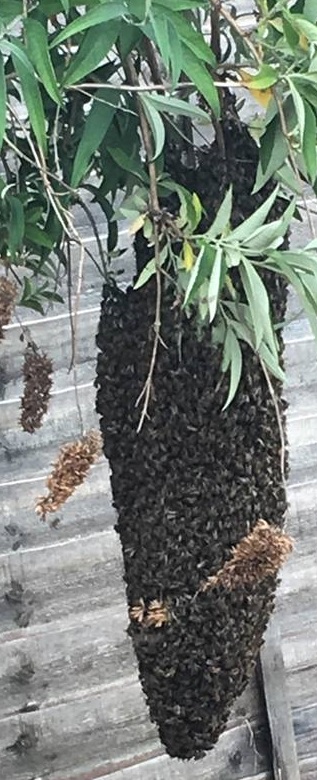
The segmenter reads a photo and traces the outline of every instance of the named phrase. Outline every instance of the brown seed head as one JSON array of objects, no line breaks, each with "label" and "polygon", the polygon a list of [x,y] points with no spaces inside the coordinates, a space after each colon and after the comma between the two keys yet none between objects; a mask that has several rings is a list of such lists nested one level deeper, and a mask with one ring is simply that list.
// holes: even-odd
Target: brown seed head
[{"label": "brown seed head", "polygon": [[23,371],[24,379],[24,392],[21,401],[21,412],[20,423],[24,431],[34,433],[37,429],[41,427],[43,417],[47,411],[48,407],[53,380],[52,378],[53,368],[52,361],[45,353],[41,354],[34,343],[30,343],[25,352]]},{"label": "brown seed head", "polygon": [[75,490],[85,479],[91,466],[98,458],[102,449],[102,440],[99,431],[92,430],[80,440],[65,445],[61,450],[58,458],[53,466],[52,471],[47,481],[48,495],[39,498],[36,508],[36,512],[44,519],[48,513],[56,512],[72,494]]},{"label": "brown seed head", "polygon": [[9,324],[12,316],[16,301],[17,297],[17,287],[15,283],[3,276],[1,276],[0,279],[0,340],[4,338],[3,327]]},{"label": "brown seed head", "polygon": [[140,623],[142,623],[144,619],[145,611],[145,605],[143,599],[140,599],[138,603],[135,605],[131,607],[129,607],[129,616],[132,621],[136,621]]},{"label": "brown seed head", "polygon": [[240,543],[234,548],[232,557],[215,575],[208,578],[201,586],[201,590],[205,591],[219,585],[231,590],[236,587],[259,582],[269,576],[275,576],[292,551],[293,547],[293,541],[285,532],[263,520],[259,520],[250,534],[242,539]]}]

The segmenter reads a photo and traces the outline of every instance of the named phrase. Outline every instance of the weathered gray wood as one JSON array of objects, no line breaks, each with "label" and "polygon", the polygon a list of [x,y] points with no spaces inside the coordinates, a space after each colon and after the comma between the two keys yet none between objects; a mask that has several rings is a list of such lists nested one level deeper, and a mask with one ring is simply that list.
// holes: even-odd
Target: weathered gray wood
[{"label": "weathered gray wood", "polygon": [[112,499],[110,490],[109,473],[105,459],[92,467],[85,481],[54,516],[61,521],[55,529],[50,527],[50,517],[44,524],[35,513],[35,507],[38,497],[46,492],[45,487],[45,481],[50,469],[50,458],[48,457],[41,471],[42,476],[31,476],[32,470],[27,479],[21,482],[11,481],[9,471],[7,485],[0,488],[0,498],[2,506],[2,511],[0,521],[0,550],[7,552],[13,550],[53,544],[78,536],[87,536],[93,533],[102,532],[115,524],[115,514],[112,504]]},{"label": "weathered gray wood", "polygon": [[[105,690],[92,694],[85,695],[80,691],[77,698],[74,690],[74,701],[36,711],[6,718],[0,722],[0,767],[6,780],[24,780],[32,775],[41,776],[47,772],[50,778],[70,777],[80,770],[86,772],[95,768],[101,763],[108,769],[123,759],[132,759],[138,745],[140,753],[157,749],[158,743],[155,727],[149,724],[147,711],[138,683],[128,681],[123,684],[108,685]],[[19,751],[20,744],[28,740],[29,746]]]},{"label": "weathered gray wood", "polygon": [[265,635],[265,641],[260,654],[260,659],[266,705],[273,749],[273,768],[274,780],[300,780],[292,718],[291,708],[288,695],[286,678],[278,626],[277,621],[272,617]]},{"label": "weathered gray wood", "polygon": [[92,694],[114,682],[125,681],[133,675],[136,677],[136,662],[131,643],[125,629],[128,623],[127,607],[123,601],[117,605],[52,622],[48,625],[36,625],[26,631],[17,628],[0,636],[0,718],[19,713],[29,702],[33,702],[37,708],[48,707],[78,698],[80,692],[86,696],[88,691]]},{"label": "weathered gray wood", "polygon": [[[0,746],[1,766],[6,780],[24,780],[33,773],[49,774],[50,780],[65,780],[77,778],[95,778],[103,774],[108,776],[123,766],[134,765],[138,759],[142,761],[164,752],[158,741],[155,728],[149,724],[147,712],[138,683],[128,681],[124,684],[109,686],[103,692],[86,698],[82,695],[75,701],[0,721]],[[243,722],[226,731],[213,752],[205,761],[206,770],[219,780],[224,780],[233,777],[237,778],[252,777],[267,768],[267,761],[264,754],[265,733],[261,724],[257,725],[252,720]],[[17,754],[17,742],[22,735],[32,744],[21,755]],[[202,761],[194,769],[191,763],[192,777],[208,777],[208,773],[202,775]],[[182,770],[186,765],[164,758],[168,769],[172,770],[177,767]]]},{"label": "weathered gray wood", "polygon": [[[255,765],[253,774],[248,776],[238,773],[246,768],[244,758],[238,770],[235,767],[235,756],[238,758],[241,746],[236,747],[235,740],[227,746],[221,739],[213,754],[215,761],[211,765],[209,759],[201,761],[197,764],[183,765],[179,762],[171,764],[165,756],[159,756],[146,761],[114,772],[111,776],[111,780],[232,780],[236,778],[247,780],[271,780],[271,772],[262,772],[258,773],[256,766],[256,754],[254,762]],[[228,763],[227,754],[228,747],[232,758],[230,767],[230,757]],[[109,776],[104,775],[97,780],[108,780]],[[222,750],[224,755],[224,761],[219,761]],[[236,736],[231,733],[231,738]],[[94,780],[93,776],[88,780]],[[78,780],[75,777],[71,780]]]},{"label": "weathered gray wood", "polygon": [[121,552],[118,539],[114,531],[105,532],[49,546],[41,547],[0,556],[0,634],[17,626],[44,623],[72,615],[75,610],[77,614],[91,612],[122,601],[123,595]]}]

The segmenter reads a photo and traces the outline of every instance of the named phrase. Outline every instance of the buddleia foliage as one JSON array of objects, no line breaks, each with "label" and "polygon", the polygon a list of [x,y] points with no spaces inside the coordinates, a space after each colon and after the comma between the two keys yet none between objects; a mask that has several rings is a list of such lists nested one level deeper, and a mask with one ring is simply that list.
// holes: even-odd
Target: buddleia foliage
[{"label": "buddleia foliage", "polygon": [[[237,10],[222,12],[220,3],[191,0],[92,0],[80,5],[70,0],[2,0],[0,11],[0,254],[3,271],[19,284],[18,303],[44,313],[48,303],[62,303],[60,280],[67,276],[69,257],[66,248],[70,241],[80,242],[73,215],[73,206],[96,202],[108,224],[107,247],[99,246],[98,268],[103,275],[116,272],[118,220],[124,217],[154,248],[154,233],[159,232],[159,259],[153,255],[136,283],[138,289],[160,269],[165,279],[170,277],[177,300],[187,313],[194,311],[201,325],[211,326],[212,338],[223,347],[223,372],[230,372],[229,404],[235,395],[243,369],[243,341],[251,346],[270,373],[282,380],[278,341],[271,313],[265,278],[266,270],[282,276],[296,290],[316,336],[317,265],[316,242],[297,250],[285,249],[283,242],[307,182],[316,190],[317,44],[317,6],[313,0],[283,1],[259,0],[246,36]],[[187,139],[187,154],[196,133],[210,133],[211,125],[220,139],[224,94],[236,84],[241,106],[247,97],[254,107],[249,128],[259,147],[259,162],[254,192],[260,192],[273,177],[277,187],[242,225],[232,226],[232,192],[229,187],[213,222],[208,228],[199,196],[172,182],[165,156],[170,140],[180,143]],[[149,165],[154,165],[161,213],[152,213]],[[269,214],[277,198],[285,199],[281,217],[271,222]],[[141,122],[146,123],[153,155],[146,157]],[[174,206],[168,220],[165,207],[172,195]],[[137,79],[131,88],[131,62]]]}]

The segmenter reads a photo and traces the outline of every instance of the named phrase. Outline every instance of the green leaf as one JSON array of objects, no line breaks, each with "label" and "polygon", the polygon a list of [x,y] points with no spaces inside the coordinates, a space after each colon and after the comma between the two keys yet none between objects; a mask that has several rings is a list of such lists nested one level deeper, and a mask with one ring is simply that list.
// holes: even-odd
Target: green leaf
[{"label": "green leaf", "polygon": [[262,64],[260,71],[256,75],[252,76],[248,82],[248,86],[253,89],[267,89],[273,85],[278,81],[279,76],[276,70],[271,66],[267,64]]},{"label": "green leaf", "polygon": [[0,25],[9,26],[18,16],[22,15],[23,9],[23,4],[22,0],[6,0],[6,2],[2,1],[0,7]]},{"label": "green leaf", "polygon": [[30,223],[26,223],[24,236],[26,241],[30,242],[38,247],[44,247],[52,250],[53,243],[51,238],[47,234],[44,229],[42,229],[37,226]]},{"label": "green leaf", "polygon": [[121,25],[120,19],[119,21],[106,22],[102,23],[96,28],[89,29],[85,35],[78,51],[70,60],[70,64],[62,84],[68,86],[76,83],[95,70],[105,58],[111,48],[117,39]]},{"label": "green leaf", "polygon": [[217,247],[216,252],[215,258],[209,282],[208,291],[208,298],[209,318],[210,324],[213,321],[217,311],[218,302],[220,291],[220,285],[222,274],[222,259],[223,255],[221,247]]},{"label": "green leaf", "polygon": [[165,141],[165,127],[159,112],[152,104],[150,97],[148,95],[140,94],[139,99],[143,107],[152,132],[154,147],[152,161],[156,160],[163,150]]},{"label": "green leaf", "polygon": [[30,123],[38,144],[44,154],[47,152],[47,142],[46,135],[45,118],[42,100],[37,80],[36,79],[33,68],[27,56],[25,49],[19,41],[6,41],[6,45],[12,55],[13,63],[21,84],[22,94],[28,111]]},{"label": "green leaf", "polygon": [[252,193],[253,194],[257,193],[281,167],[288,155],[288,145],[281,129],[278,117],[274,117],[268,126],[264,134],[260,140],[260,157],[255,184]]},{"label": "green leaf", "polygon": [[195,213],[195,222],[193,227],[194,231],[201,221],[202,217],[202,211],[203,211],[201,202],[198,196],[195,192],[193,192],[192,197],[192,203]]},{"label": "green leaf", "polygon": [[305,130],[305,117],[306,119],[305,111],[305,107],[304,102],[298,90],[293,83],[291,78],[287,78],[287,82],[289,86],[293,100],[299,129],[300,139],[301,145],[303,145],[303,141]]},{"label": "green leaf", "polygon": [[49,55],[47,35],[46,31],[41,23],[34,19],[27,17],[24,21],[24,27],[26,34],[27,51],[30,59],[34,66],[47,92],[55,103],[62,105],[61,97],[52,63]]},{"label": "green leaf", "polygon": [[228,327],[224,344],[222,369],[225,373],[230,367],[230,382],[228,396],[222,410],[223,411],[228,408],[235,396],[240,382],[242,371],[242,351],[238,340],[233,330],[229,327]]},{"label": "green leaf", "polygon": [[204,63],[199,60],[188,47],[183,45],[183,69],[188,79],[194,83],[198,91],[205,99],[211,108],[216,118],[220,117],[220,108],[218,92],[214,84],[214,80]]},{"label": "green leaf", "polygon": [[269,248],[275,248],[281,244],[284,236],[290,226],[291,221],[293,217],[296,205],[295,197],[288,205],[283,214],[279,219],[267,224],[261,226],[257,230],[250,234],[248,238],[243,241],[243,250],[248,249],[248,254],[256,255],[257,253],[262,254],[266,253]]},{"label": "green leaf", "polygon": [[302,148],[304,160],[309,178],[312,184],[315,182],[317,174],[317,165],[316,142],[317,134],[316,115],[307,101],[304,101],[305,111],[305,124]]},{"label": "green leaf", "polygon": [[13,259],[17,251],[21,249],[22,247],[25,226],[24,223],[24,211],[22,203],[20,199],[14,196],[9,196],[8,201],[10,205],[9,241],[10,254]]},{"label": "green leaf", "polygon": [[258,353],[263,362],[266,366],[270,373],[282,382],[286,381],[285,380],[285,374],[280,365],[277,358],[273,356],[268,347],[263,341],[259,347]]},{"label": "green leaf", "polygon": [[4,62],[3,57],[0,51],[0,152],[1,150],[4,136],[6,125],[6,87],[4,67]]},{"label": "green leaf", "polygon": [[279,190],[279,186],[278,184],[266,200],[255,212],[240,225],[231,232],[230,236],[230,240],[242,241],[249,238],[256,230],[262,226],[270,212],[276,200]]},{"label": "green leaf", "polygon": [[[216,65],[215,56],[201,32],[194,28],[193,24],[185,18],[185,14],[177,13],[174,4],[175,0],[171,3],[166,3],[166,7],[160,8],[161,3],[156,2],[157,10],[153,8],[153,14],[160,16],[170,20],[176,30],[176,34],[184,47],[186,58],[188,53],[194,56],[195,60],[208,63],[212,66]],[[185,65],[185,56],[183,60],[183,65]]]},{"label": "green leaf", "polygon": [[[167,72],[171,71],[173,85],[177,84],[182,68],[182,50],[179,38],[175,26],[172,21],[163,14],[159,15],[151,13],[150,18],[153,30],[153,35],[160,53]],[[151,38],[151,31],[149,31],[149,37]]]},{"label": "green leaf", "polygon": [[232,209],[232,186],[230,186],[219,208],[216,216],[214,221],[207,231],[204,235],[204,241],[210,241],[214,239],[219,235],[223,233],[230,224],[230,220]]},{"label": "green leaf", "polygon": [[120,20],[127,12],[126,6],[120,2],[114,2],[110,1],[91,9],[86,13],[82,15],[66,26],[54,39],[51,45],[52,49],[68,38],[89,28],[94,27],[102,23],[108,22],[114,19]]},{"label": "green leaf", "polygon": [[216,252],[215,248],[208,245],[208,244],[202,247],[191,272],[185,294],[183,307],[189,304],[194,300],[196,294],[204,281],[209,277],[215,261]]},{"label": "green leaf", "polygon": [[294,27],[299,33],[303,35],[312,43],[317,43],[317,30],[316,25],[305,19],[304,19],[302,15],[289,14],[288,18],[292,21]]},{"label": "green leaf", "polygon": [[152,258],[146,265],[141,272],[134,286],[135,291],[145,285],[151,277],[155,274],[156,270],[155,258]]},{"label": "green leaf", "polygon": [[42,305],[40,301],[37,286],[32,280],[25,276],[23,279],[23,288],[22,295],[19,301],[19,305],[27,307],[39,312],[44,316],[44,310]]},{"label": "green leaf", "polygon": [[165,96],[143,93],[142,97],[146,97],[147,103],[151,105],[159,111],[176,115],[187,116],[203,120],[206,123],[210,124],[210,118],[206,112],[199,108],[199,107],[180,99],[169,96]]},{"label": "green leaf", "polygon": [[94,96],[98,99],[93,104],[89,114],[86,119],[83,134],[76,153],[71,179],[71,186],[76,188],[85,176],[87,172],[92,155],[97,151],[113,119],[120,101],[120,93],[115,90],[104,88],[99,88]]},{"label": "green leaf", "polygon": [[146,184],[148,181],[148,176],[142,164],[140,157],[131,156],[127,154],[124,150],[118,147],[114,148],[115,147],[107,147],[107,151],[120,168],[126,171],[131,173]]},{"label": "green leaf", "polygon": [[239,268],[241,278],[249,305],[251,312],[255,335],[255,348],[258,350],[264,335],[264,331],[268,320],[270,320],[269,301],[266,289],[259,275],[250,261],[242,256]]}]

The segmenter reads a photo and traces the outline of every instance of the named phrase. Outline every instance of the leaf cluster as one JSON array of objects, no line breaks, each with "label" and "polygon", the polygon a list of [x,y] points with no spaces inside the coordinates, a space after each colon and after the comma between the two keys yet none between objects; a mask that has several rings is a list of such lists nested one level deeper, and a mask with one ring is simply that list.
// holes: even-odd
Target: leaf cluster
[{"label": "leaf cluster", "polygon": [[[122,217],[133,223],[131,231],[142,230],[154,254],[135,285],[139,288],[159,270],[171,283],[186,313],[194,312],[200,327],[211,326],[212,338],[223,346],[223,372],[230,371],[230,386],[227,404],[234,398],[243,369],[242,341],[250,345],[271,374],[283,380],[277,337],[265,282],[265,271],[282,275],[297,292],[316,336],[317,264],[316,241],[301,250],[289,251],[282,247],[297,203],[307,182],[317,191],[316,133],[317,119],[317,8],[315,0],[258,0],[252,32],[244,35],[238,10],[222,12],[221,4],[208,0],[92,0],[81,5],[71,0],[2,0],[0,13],[0,258],[5,272],[13,275],[20,285],[19,303],[43,312],[46,301],[61,301],[60,279],[69,273],[70,242],[80,240],[72,219],[73,205],[85,206],[87,197],[99,206],[108,224],[107,263],[102,245],[97,265],[104,275],[115,272],[117,251],[117,223]],[[166,151],[170,139],[182,145],[189,161],[197,133],[206,133],[213,125],[221,152],[221,122],[225,92],[235,86],[241,105],[248,98],[255,106],[249,129],[259,146],[259,162],[254,191],[260,191],[272,177],[278,182],[273,194],[242,225],[232,228],[232,190],[228,191],[212,224],[201,232],[203,208],[197,195],[174,183],[167,170]],[[157,197],[162,205],[171,194],[178,197],[178,210],[173,215],[153,214],[153,169]],[[274,221],[267,221],[277,196],[286,198],[283,216]],[[155,231],[159,224],[159,258],[155,253]],[[144,123],[150,139],[151,155],[144,143]]]}]

